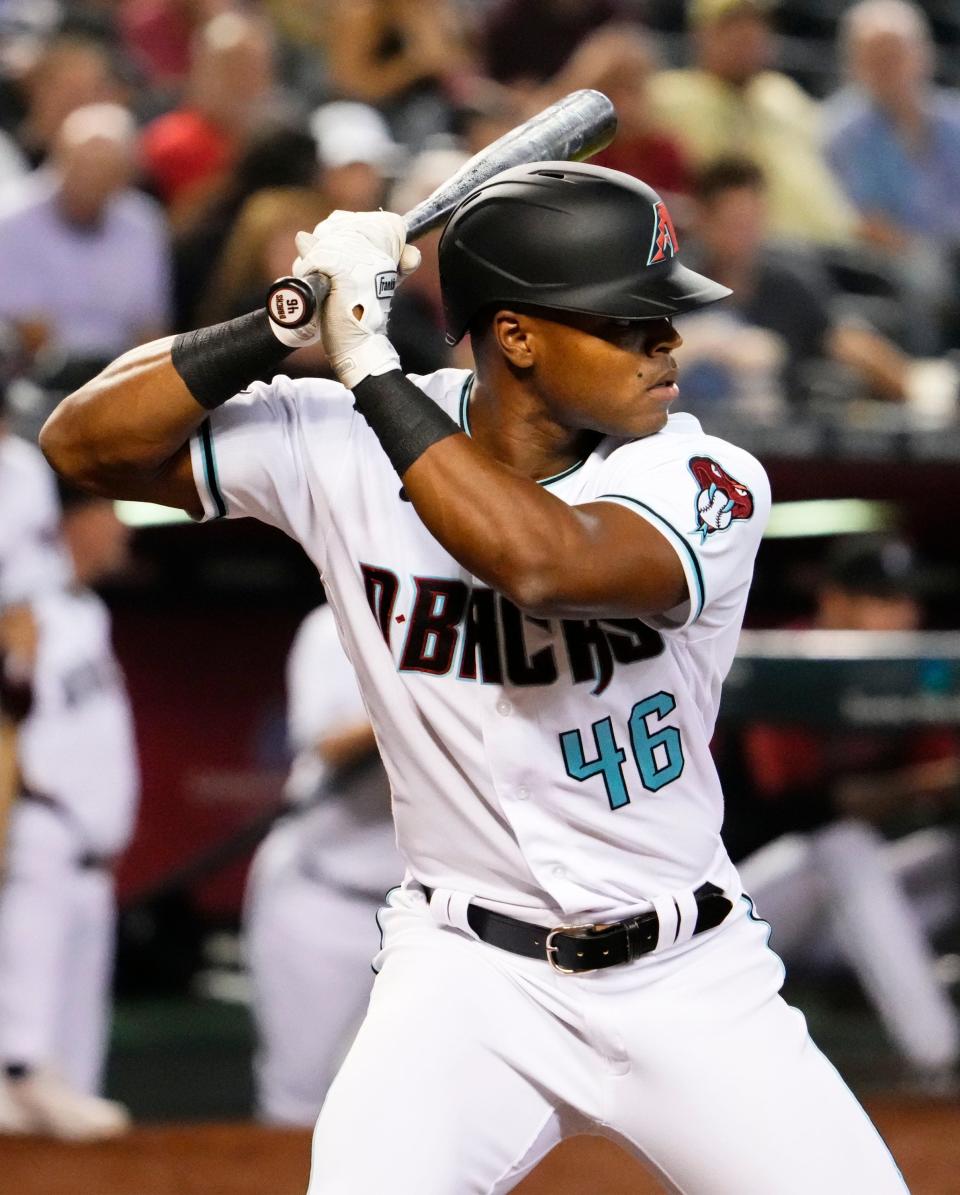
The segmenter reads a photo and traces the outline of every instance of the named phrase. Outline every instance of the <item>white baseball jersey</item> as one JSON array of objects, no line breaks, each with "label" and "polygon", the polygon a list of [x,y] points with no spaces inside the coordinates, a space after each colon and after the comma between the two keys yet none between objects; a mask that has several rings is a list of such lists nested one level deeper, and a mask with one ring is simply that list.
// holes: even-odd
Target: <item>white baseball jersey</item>
[{"label": "white baseball jersey", "polygon": [[133,825],[140,781],[132,716],[124,679],[112,649],[109,614],[102,600],[89,590],[68,590],[44,595],[31,603],[40,633],[33,685],[34,699],[32,710],[21,727],[18,741],[22,776],[27,787],[56,801],[77,825],[83,849],[109,857],[126,847]]},{"label": "white baseball jersey", "polygon": [[[603,439],[587,458],[541,485],[570,505],[602,500],[621,504],[656,527],[675,548],[688,584],[689,600],[660,618],[544,619],[530,617],[465,571],[424,527],[373,432],[353,408],[352,396],[335,382],[281,378],[253,386],[214,412],[192,441],[194,475],[207,518],[250,515],[280,528],[300,542],[320,570],[347,651],[356,670],[390,778],[399,846],[413,878],[433,888],[463,893],[529,921],[607,921],[629,915],[663,894],[689,889],[708,879],[732,889],[738,881],[720,839],[722,796],[709,748],[723,678],[733,657],[757,549],[770,507],[765,471],[747,452],[704,433],[691,415],[672,415],[663,431],[641,440]],[[470,372],[444,370],[412,380],[469,432]]]},{"label": "white baseball jersey", "polygon": [[62,588],[72,580],[72,568],[60,535],[60,509],[54,476],[38,448],[14,435],[0,433],[0,606],[26,601],[38,593]]},{"label": "white baseball jersey", "polygon": [[389,783],[377,753],[337,777],[316,752],[317,740],[366,722],[368,718],[353,669],[341,646],[332,609],[326,605],[310,613],[299,628],[287,662],[288,733],[296,755],[286,791],[293,801],[312,800],[321,784],[326,785],[318,804],[298,821],[298,849],[307,874],[336,886],[380,897],[403,878],[403,866],[395,850],[395,835],[390,808]]}]

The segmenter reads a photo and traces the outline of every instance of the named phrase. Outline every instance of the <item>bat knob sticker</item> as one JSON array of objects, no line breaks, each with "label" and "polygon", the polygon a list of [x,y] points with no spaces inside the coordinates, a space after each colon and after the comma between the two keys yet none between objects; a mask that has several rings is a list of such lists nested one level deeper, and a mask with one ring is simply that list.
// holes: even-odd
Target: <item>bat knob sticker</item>
[{"label": "bat knob sticker", "polygon": [[267,302],[267,309],[272,320],[281,327],[292,330],[303,326],[312,319],[316,309],[316,300],[313,290],[306,281],[292,277],[285,277],[274,282],[268,291]]}]

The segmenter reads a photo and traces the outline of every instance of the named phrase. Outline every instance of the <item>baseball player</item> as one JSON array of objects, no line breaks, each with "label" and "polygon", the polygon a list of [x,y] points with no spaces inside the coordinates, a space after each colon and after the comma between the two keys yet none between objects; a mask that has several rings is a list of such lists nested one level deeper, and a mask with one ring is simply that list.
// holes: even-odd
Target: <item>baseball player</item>
[{"label": "baseball player", "polygon": [[251,869],[245,903],[246,948],[254,995],[253,1006],[259,1041],[256,1069],[257,1103],[261,1118],[271,1123],[311,1127],[366,1009],[374,976],[369,963],[380,943],[375,917],[386,891],[403,878],[404,866],[396,851],[388,784],[354,674],[340,644],[331,607],[323,606],[306,617],[294,640],[287,667],[289,739],[297,753],[285,793],[296,811],[277,825],[258,850]]},{"label": "baseball player", "polygon": [[[99,1097],[108,1034],[115,910],[112,863],[130,838],[138,785],[135,747],[128,697],[110,642],[110,619],[104,604],[87,586],[113,571],[124,559],[127,530],[116,520],[111,503],[81,494],[67,500],[62,527],[75,582],[68,587],[39,586],[28,604],[37,632],[31,671],[32,706],[18,729],[18,759],[22,788],[11,815],[0,901],[0,1065],[3,1069],[0,1133],[41,1133],[74,1140],[100,1139],[124,1132],[130,1120],[124,1107]],[[15,552],[0,578],[15,586],[23,575],[37,583],[40,566],[21,566]],[[39,559],[56,550],[52,544],[23,549]],[[39,454],[24,444],[17,454],[25,461],[35,452],[39,469],[47,470]],[[29,595],[7,588],[6,595],[22,599]]]},{"label": "baseball player", "polygon": [[[722,795],[708,748],[722,681],[733,655],[770,495],[764,471],[750,455],[669,410],[679,394],[673,315],[725,297],[726,289],[682,266],[667,205],[641,181],[598,167],[550,161],[507,170],[471,193],[452,214],[438,248],[448,330],[454,341],[470,331],[476,368],[406,378],[382,329],[396,278],[418,264],[396,214],[335,214],[297,241],[296,275],[325,274],[333,286],[316,319],[291,330],[263,312],[133,350],[59,407],[41,440],[55,467],[88,486],[183,507],[199,518],[254,515],[300,540],[320,570],[387,767],[405,879],[379,916],[384,938],[368,1014],[323,1106],[315,1132],[310,1195],[507,1192],[565,1135],[590,1130],[619,1140],[675,1190],[720,1195],[885,1195],[906,1189],[891,1156],[848,1089],[810,1040],[803,1018],[778,996],[783,973],[720,842]],[[251,382],[299,336],[320,335],[340,381]]]}]

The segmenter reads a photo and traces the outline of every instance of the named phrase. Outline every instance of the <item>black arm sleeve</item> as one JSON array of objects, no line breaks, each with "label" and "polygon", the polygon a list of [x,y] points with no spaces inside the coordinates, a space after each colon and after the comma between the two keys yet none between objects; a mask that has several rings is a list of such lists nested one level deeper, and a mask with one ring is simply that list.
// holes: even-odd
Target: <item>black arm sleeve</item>
[{"label": "black arm sleeve", "polygon": [[461,431],[456,422],[431,399],[400,372],[396,370],[385,374],[365,378],[354,390],[356,409],[366,420],[375,433],[401,479],[414,462],[433,444]]},{"label": "black arm sleeve", "polygon": [[174,367],[196,401],[209,410],[221,405],[251,383],[271,373],[293,350],[279,341],[272,333],[266,311],[256,311],[227,322],[181,334],[175,338],[171,350],[171,357]]}]

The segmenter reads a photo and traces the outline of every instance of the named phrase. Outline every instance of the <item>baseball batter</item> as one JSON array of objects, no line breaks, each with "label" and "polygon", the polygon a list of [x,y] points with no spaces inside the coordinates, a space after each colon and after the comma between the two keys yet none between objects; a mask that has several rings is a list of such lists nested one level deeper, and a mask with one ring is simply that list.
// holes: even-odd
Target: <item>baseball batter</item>
[{"label": "baseball batter", "polygon": [[[548,161],[506,171],[477,189],[452,214],[439,248],[448,331],[455,341],[470,331],[477,369],[405,379],[383,328],[396,278],[418,264],[397,215],[337,213],[297,241],[296,275],[326,274],[332,289],[316,320],[291,329],[292,290],[265,313],[149,345],[124,356],[60,407],[41,442],[57,468],[91,488],[178,505],[200,518],[254,515],[300,540],[320,570],[387,766],[406,879],[380,916],[383,938],[368,1015],[323,1107],[315,1132],[310,1195],[488,1195],[509,1190],[565,1135],[583,1130],[609,1135],[646,1162],[672,1190],[713,1195],[885,1195],[905,1189],[893,1160],[853,1096],[810,1040],[803,1018],[778,996],[783,973],[720,842],[722,797],[708,748],[723,677],[733,655],[770,495],[763,469],[751,456],[669,409],[679,395],[672,315],[721,299],[728,291],[681,265],[668,208],[644,183],[598,167]],[[250,381],[277,367],[283,348],[319,334],[341,381]]]},{"label": "baseball batter", "polygon": [[255,1073],[258,1113],[267,1122],[312,1127],[324,1098],[363,1017],[373,979],[370,961],[380,941],[375,916],[387,890],[401,881],[405,869],[395,849],[388,784],[353,670],[341,647],[331,607],[325,605],[307,615],[294,640],[287,665],[288,733],[296,754],[285,792],[295,811],[276,826],[258,850],[251,868],[245,900],[245,937],[258,1039]]}]

